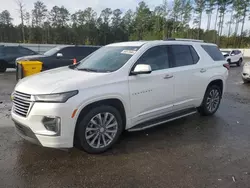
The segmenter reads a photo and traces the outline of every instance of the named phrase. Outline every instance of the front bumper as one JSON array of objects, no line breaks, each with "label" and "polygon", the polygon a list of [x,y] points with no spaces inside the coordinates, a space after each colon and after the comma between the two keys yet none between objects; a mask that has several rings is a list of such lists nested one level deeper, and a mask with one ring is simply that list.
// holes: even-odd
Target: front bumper
[{"label": "front bumper", "polygon": [[244,65],[242,73],[242,79],[246,80],[250,80],[250,66],[246,66]]},{"label": "front bumper", "polygon": [[27,140],[35,144],[40,145],[41,145],[41,144],[34,133],[32,131],[30,128],[25,126],[21,124],[15,120],[13,119],[15,125],[16,131],[18,134],[20,136],[26,140]]},{"label": "front bumper", "polygon": [[250,81],[250,74],[246,73],[242,73],[242,79]]},{"label": "front bumper", "polygon": [[[69,104],[65,103],[34,103],[27,116],[23,117],[15,113],[13,109],[12,110],[11,115],[16,127],[16,130],[19,135],[30,142],[35,143],[41,145],[45,147],[56,148],[69,148],[73,147],[73,142],[75,127],[75,119],[71,118],[71,115],[74,110]],[[44,125],[42,121],[44,117],[60,117],[61,120],[60,125],[60,135],[53,135]]]}]

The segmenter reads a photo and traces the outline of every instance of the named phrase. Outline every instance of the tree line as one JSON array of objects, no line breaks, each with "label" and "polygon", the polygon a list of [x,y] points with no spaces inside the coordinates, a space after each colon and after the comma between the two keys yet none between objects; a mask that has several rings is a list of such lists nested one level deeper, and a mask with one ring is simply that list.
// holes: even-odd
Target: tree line
[{"label": "tree line", "polygon": [[[167,38],[189,38],[205,40],[207,42],[217,43],[221,47],[248,47],[250,43],[250,32],[245,29],[246,21],[250,19],[249,11],[250,5],[250,0],[174,0],[173,5],[169,5],[168,0],[163,0],[162,4],[157,6],[152,11],[144,1],[139,2],[135,11],[129,10],[123,12],[119,9],[113,10],[109,8],[103,9],[99,15],[90,7],[83,10],[79,10],[71,14],[67,8],[63,6],[54,6],[50,11],[42,1],[35,2],[33,9],[29,12],[25,10],[25,5],[22,0],[17,0],[17,6],[19,11],[20,21],[19,25],[13,25],[13,19],[8,10],[0,11],[0,42],[7,42],[42,43],[65,44],[80,44],[103,45],[115,42],[133,40],[157,40]],[[200,27],[205,13],[207,24],[205,29]],[[224,21],[228,13],[230,17],[228,22]]]}]

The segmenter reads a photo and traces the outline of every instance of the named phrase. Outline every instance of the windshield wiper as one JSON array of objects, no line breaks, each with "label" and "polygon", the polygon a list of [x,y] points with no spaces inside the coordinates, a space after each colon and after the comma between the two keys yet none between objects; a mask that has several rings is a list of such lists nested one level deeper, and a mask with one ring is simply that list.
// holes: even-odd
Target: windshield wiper
[{"label": "windshield wiper", "polygon": [[77,70],[91,72],[98,72],[98,70],[87,68],[79,68],[81,69],[77,68],[76,67]]}]

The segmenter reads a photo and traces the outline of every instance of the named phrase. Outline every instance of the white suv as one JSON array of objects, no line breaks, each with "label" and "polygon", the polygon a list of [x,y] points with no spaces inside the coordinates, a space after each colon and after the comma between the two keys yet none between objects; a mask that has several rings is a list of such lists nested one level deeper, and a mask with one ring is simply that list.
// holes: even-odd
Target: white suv
[{"label": "white suv", "polygon": [[38,143],[45,147],[60,148],[69,148],[76,145],[90,153],[102,153],[114,144],[124,130],[133,131],[142,130],[151,127],[192,114],[198,111],[203,115],[212,115],[217,111],[223,93],[225,89],[225,82],[228,76],[228,70],[229,66],[216,45],[198,41],[166,40],[164,41],[148,41],[126,42],[111,44],[101,48],[77,64],[66,67],[49,70],[20,80],[12,94],[13,106],[11,115],[16,127],[17,132],[24,138],[32,142]]},{"label": "white suv", "polygon": [[222,53],[224,56],[226,60],[229,64],[236,64],[237,66],[241,66],[241,65],[243,61],[243,55],[241,51],[239,50],[234,50],[230,51],[222,51]]}]

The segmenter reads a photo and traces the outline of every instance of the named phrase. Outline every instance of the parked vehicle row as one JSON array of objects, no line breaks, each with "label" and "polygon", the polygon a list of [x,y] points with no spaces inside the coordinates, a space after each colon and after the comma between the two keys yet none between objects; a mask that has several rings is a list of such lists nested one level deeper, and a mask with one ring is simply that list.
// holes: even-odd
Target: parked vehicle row
[{"label": "parked vehicle row", "polygon": [[209,116],[214,114],[219,107],[221,99],[225,90],[225,83],[228,76],[229,65],[216,45],[194,40],[175,39],[159,41],[144,41],[126,42],[110,44],[97,50],[82,60],[77,64],[54,69],[29,77],[21,79],[16,86],[12,95],[13,104],[11,115],[16,127],[17,133],[25,139],[45,147],[58,148],[70,148],[75,145],[90,153],[100,153],[105,151],[115,144],[124,130],[137,131],[145,129],[199,112],[203,115]]},{"label": "parked vehicle row", "polygon": [[[42,66],[41,71],[43,71],[55,68],[69,65],[73,63],[73,62],[77,62],[83,59],[96,50],[101,47],[97,46],[75,46],[70,45],[66,46],[62,46],[53,48],[43,54],[39,54],[27,48],[20,46],[0,46],[0,72],[5,72],[7,68],[16,68],[18,64],[24,64],[31,67],[32,73],[38,73],[34,71],[36,64],[41,64]],[[18,72],[17,75],[21,75]],[[19,69],[18,71],[23,71]],[[39,70],[38,72],[40,72],[40,68]]]}]

